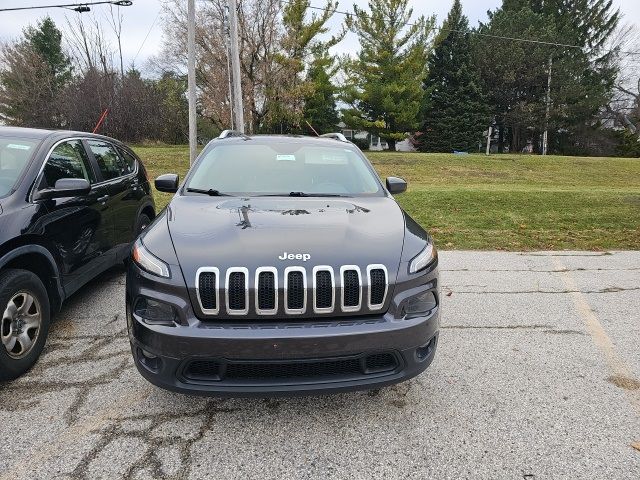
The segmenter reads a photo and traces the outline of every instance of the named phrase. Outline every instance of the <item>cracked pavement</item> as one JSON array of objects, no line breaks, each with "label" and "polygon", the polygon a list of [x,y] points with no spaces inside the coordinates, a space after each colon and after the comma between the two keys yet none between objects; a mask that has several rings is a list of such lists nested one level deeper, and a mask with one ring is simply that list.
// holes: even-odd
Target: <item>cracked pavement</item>
[{"label": "cracked pavement", "polygon": [[442,283],[442,330],[436,359],[427,372],[406,383],[380,390],[321,397],[262,399],[220,399],[185,396],[160,390],[147,383],[136,371],[130,355],[124,311],[124,275],[120,269],[107,272],[70,299],[54,322],[43,358],[29,374],[12,383],[0,384],[0,479],[91,478],[383,478],[540,478],[639,479],[640,467],[640,252],[546,252],[524,253],[478,252],[440,252]]}]

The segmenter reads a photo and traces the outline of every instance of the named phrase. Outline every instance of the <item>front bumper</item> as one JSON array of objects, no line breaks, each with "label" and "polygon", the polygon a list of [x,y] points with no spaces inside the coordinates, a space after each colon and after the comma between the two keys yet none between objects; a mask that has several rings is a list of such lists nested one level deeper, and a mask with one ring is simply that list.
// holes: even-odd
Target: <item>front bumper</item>
[{"label": "front bumper", "polygon": [[[134,266],[130,267],[127,279],[127,319],[133,356],[138,370],[149,382],[166,389],[180,392],[220,396],[266,396],[327,393],[378,388],[407,380],[423,372],[433,360],[437,346],[440,312],[438,306],[425,316],[411,319],[394,319],[392,315],[312,319],[255,323],[215,323],[198,321],[185,298],[182,305],[173,288],[155,285],[150,290],[149,277]],[[185,322],[174,326],[150,325],[132,312],[132,301],[140,295],[149,296],[175,305],[188,315]]]}]

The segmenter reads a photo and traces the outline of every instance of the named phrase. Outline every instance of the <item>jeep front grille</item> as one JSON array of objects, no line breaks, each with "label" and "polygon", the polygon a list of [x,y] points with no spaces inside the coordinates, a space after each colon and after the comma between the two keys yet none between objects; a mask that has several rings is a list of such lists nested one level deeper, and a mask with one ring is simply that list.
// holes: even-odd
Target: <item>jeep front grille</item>
[{"label": "jeep front grille", "polygon": [[285,312],[288,314],[300,314],[305,312],[306,306],[306,299],[307,295],[306,288],[306,270],[302,267],[289,267],[285,269]]},{"label": "jeep front grille", "polygon": [[215,267],[205,267],[198,269],[196,275],[196,291],[202,312],[208,315],[214,315],[218,314],[219,310],[218,291],[219,293],[219,269]]},{"label": "jeep front grille", "polygon": [[256,285],[255,289],[256,299],[256,311],[260,314],[273,314],[277,313],[278,295],[277,270],[274,268],[265,267],[257,270],[256,273]]},{"label": "jeep front grille", "polygon": [[[222,278],[218,269],[214,267],[204,267],[199,269],[196,275],[196,293],[200,308],[205,315],[217,315],[221,308],[229,315],[247,315],[253,306],[256,315],[274,315],[281,314],[292,315],[309,314],[354,313],[380,310],[384,307],[388,291],[389,280],[386,266],[376,264],[367,266],[365,271],[354,265],[347,265],[340,267],[339,272],[328,266],[317,266],[308,271],[305,267],[299,266],[288,267],[279,272],[275,267],[261,267],[251,274],[245,267],[233,267],[224,272]],[[279,302],[279,293],[283,294],[283,299]],[[252,292],[248,289],[252,284]]]},{"label": "jeep front grille", "polygon": [[359,268],[355,266],[341,266],[342,290],[342,311],[358,311],[361,305],[362,287],[361,277]]},{"label": "jeep front grille", "polygon": [[369,265],[367,268],[367,276],[369,280],[369,308],[372,309],[380,308],[384,303],[387,292],[388,285],[386,268],[382,265]]},{"label": "jeep front grille", "polygon": [[329,267],[317,267],[313,269],[314,281],[314,311],[317,313],[329,313],[333,311],[335,298],[335,283],[333,275],[333,270]]},{"label": "jeep front grille", "polygon": [[239,267],[227,269],[226,288],[226,294],[227,312],[231,315],[242,315],[248,313],[248,269]]}]

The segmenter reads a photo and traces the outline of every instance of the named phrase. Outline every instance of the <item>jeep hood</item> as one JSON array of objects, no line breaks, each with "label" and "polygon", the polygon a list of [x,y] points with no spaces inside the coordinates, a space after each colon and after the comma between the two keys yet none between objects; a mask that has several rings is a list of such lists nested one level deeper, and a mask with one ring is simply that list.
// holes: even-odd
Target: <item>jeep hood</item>
[{"label": "jeep hood", "polygon": [[[197,269],[204,266],[215,266],[223,270],[229,267],[246,267],[251,271],[261,266],[273,266],[283,270],[286,266],[301,265],[310,268],[317,265],[329,265],[335,268],[344,265],[358,265],[362,268],[369,264],[384,264],[393,278],[397,271],[401,256],[405,229],[403,212],[393,199],[385,197],[344,199],[336,198],[221,198],[189,195],[174,197],[168,208],[168,226],[176,253],[188,286],[193,287]],[[306,261],[277,258],[286,254],[307,254],[311,257]]]}]

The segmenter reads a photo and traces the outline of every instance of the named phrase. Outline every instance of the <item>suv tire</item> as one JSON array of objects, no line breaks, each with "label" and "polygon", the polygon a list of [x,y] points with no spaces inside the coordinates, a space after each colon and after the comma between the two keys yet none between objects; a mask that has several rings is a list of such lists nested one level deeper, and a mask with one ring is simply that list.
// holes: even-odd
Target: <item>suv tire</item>
[{"label": "suv tire", "polygon": [[26,372],[35,364],[43,349],[45,344],[50,324],[50,307],[48,295],[45,287],[39,277],[30,271],[17,269],[10,269],[0,272],[0,381],[12,380]]},{"label": "suv tire", "polygon": [[136,222],[135,233],[136,237],[140,235],[149,225],[151,222],[151,220],[147,214],[143,213],[141,213],[138,217],[137,221]]}]

